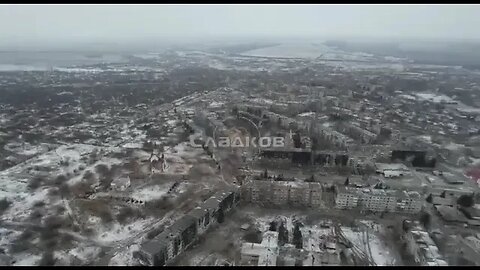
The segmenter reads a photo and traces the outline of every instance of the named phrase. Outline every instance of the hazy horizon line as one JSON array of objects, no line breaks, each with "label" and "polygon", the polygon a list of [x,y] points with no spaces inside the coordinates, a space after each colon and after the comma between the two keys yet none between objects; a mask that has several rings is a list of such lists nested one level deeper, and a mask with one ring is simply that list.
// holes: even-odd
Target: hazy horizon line
[{"label": "hazy horizon line", "polygon": [[379,36],[374,37],[364,36],[344,36],[340,35],[334,36],[310,35],[264,35],[254,34],[252,35],[232,35],[171,36],[146,37],[102,38],[89,38],[85,37],[69,38],[58,40],[39,41],[32,38],[26,38],[0,42],[0,51],[13,51],[57,49],[77,49],[82,46],[138,46],[140,47],[157,46],[208,45],[219,42],[219,46],[226,45],[221,42],[242,44],[249,43],[291,43],[337,41],[352,42],[390,43],[413,42],[472,43],[480,43],[480,38],[470,38],[414,37],[399,37],[393,36],[389,37]]}]

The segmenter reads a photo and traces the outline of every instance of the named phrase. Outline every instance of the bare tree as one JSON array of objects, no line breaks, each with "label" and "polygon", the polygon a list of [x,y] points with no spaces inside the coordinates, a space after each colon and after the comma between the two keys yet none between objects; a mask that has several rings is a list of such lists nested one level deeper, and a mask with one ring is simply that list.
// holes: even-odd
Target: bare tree
[{"label": "bare tree", "polygon": [[0,200],[0,215],[6,210],[10,207],[11,203],[7,198],[4,198]]},{"label": "bare tree", "polygon": [[56,186],[60,186],[62,184],[67,181],[67,177],[66,176],[62,174],[63,175],[59,175],[55,178],[54,183]]},{"label": "bare tree", "polygon": [[96,171],[100,176],[108,174],[110,171],[107,165],[103,164],[99,164],[95,166],[95,169]]},{"label": "bare tree", "polygon": [[71,194],[78,197],[83,197],[92,192],[93,191],[90,185],[84,182],[78,182],[70,187]]},{"label": "bare tree", "polygon": [[60,196],[63,198],[69,197],[71,195],[70,186],[68,184],[64,183],[62,183],[58,188]]},{"label": "bare tree", "polygon": [[52,251],[48,251],[43,254],[41,259],[39,263],[40,266],[53,266],[55,264],[56,260],[54,257],[54,256]]},{"label": "bare tree", "polygon": [[27,186],[31,191],[33,191],[35,190],[39,187],[44,183],[45,183],[45,178],[40,176],[37,176],[31,179],[30,180]]},{"label": "bare tree", "polygon": [[88,183],[91,184],[93,184],[95,181],[95,174],[89,170],[87,172],[86,170],[83,176],[83,180]]},{"label": "bare tree", "polygon": [[134,209],[131,207],[126,206],[128,207],[122,207],[119,212],[116,216],[117,221],[122,224],[126,223],[129,219],[134,218],[141,216],[141,212],[137,209]]}]

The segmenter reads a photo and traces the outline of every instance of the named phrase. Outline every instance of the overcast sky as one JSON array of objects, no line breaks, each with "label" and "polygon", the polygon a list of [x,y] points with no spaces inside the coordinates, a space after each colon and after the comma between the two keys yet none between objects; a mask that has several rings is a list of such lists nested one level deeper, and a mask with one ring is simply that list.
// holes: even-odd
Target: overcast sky
[{"label": "overcast sky", "polygon": [[1,5],[0,10],[0,43],[13,43],[26,40],[33,42],[52,42],[68,40],[115,40],[174,37],[197,38],[201,37],[242,36],[302,36],[325,37],[409,37],[471,39],[480,38],[480,5],[439,5],[435,6],[379,5],[137,5]]}]

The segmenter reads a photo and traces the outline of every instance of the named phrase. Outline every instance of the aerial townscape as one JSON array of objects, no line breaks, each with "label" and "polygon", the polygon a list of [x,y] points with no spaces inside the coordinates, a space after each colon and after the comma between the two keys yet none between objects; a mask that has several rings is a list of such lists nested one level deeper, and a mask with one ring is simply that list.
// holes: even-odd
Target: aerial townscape
[{"label": "aerial townscape", "polygon": [[74,51],[0,52],[0,265],[111,266],[385,266],[414,265],[420,266],[480,265],[480,66],[438,60],[434,54],[430,62],[413,53],[403,55],[384,49],[335,40],[295,41],[271,41],[174,45],[155,50],[78,50]]}]

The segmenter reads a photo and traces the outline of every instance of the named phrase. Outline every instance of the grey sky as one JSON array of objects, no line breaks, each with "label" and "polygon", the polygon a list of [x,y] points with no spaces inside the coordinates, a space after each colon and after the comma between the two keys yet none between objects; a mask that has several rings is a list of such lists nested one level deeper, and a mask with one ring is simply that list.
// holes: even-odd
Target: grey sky
[{"label": "grey sky", "polygon": [[226,36],[285,36],[352,37],[409,37],[475,39],[480,38],[480,5],[410,5],[257,5],[71,5],[1,5],[0,10],[0,43],[13,43],[27,40],[33,42],[51,42],[67,40],[116,40],[171,37],[202,38]]}]

